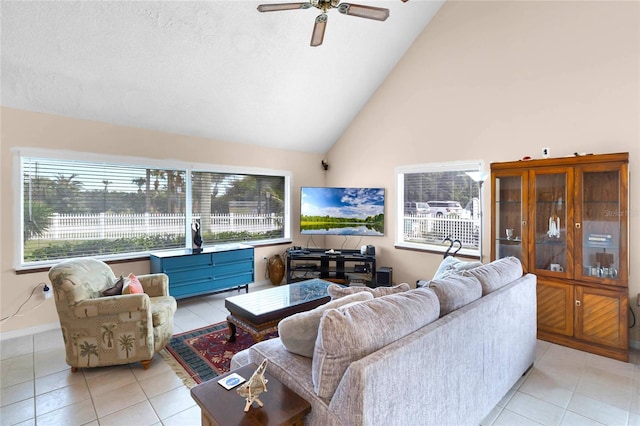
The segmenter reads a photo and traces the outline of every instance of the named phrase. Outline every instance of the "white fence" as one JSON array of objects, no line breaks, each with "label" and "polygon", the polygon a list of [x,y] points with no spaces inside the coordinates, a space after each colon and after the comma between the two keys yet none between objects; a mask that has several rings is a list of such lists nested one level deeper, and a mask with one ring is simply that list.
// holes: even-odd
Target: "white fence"
[{"label": "white fence", "polygon": [[464,248],[478,248],[479,244],[479,228],[480,224],[479,219],[474,219],[437,217],[418,215],[404,215],[404,231],[405,241],[412,242],[425,243],[438,245],[442,243],[443,239],[448,236],[455,240],[456,239],[460,240]]},{"label": "white fence", "polygon": [[[41,235],[33,239],[46,240],[83,240],[129,238],[146,235],[185,234],[185,216],[177,214],[136,214],[114,215],[100,213],[88,215],[73,215],[53,214],[48,229]],[[210,215],[211,227],[206,229],[214,233],[225,232],[264,232],[282,229],[283,217],[274,215],[236,214],[231,213],[223,215]],[[192,222],[196,220],[204,221],[199,215],[192,218]]]}]

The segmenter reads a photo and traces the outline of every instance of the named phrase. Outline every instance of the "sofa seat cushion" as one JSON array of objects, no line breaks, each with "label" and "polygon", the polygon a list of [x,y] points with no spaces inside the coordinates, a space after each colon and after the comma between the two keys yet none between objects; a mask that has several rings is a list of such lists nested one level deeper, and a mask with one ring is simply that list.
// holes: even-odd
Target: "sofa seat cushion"
[{"label": "sofa seat cushion", "polygon": [[177,308],[177,303],[174,297],[170,296],[159,296],[157,297],[151,297],[150,300],[152,317],[153,327],[156,327],[163,324],[168,321],[172,321]]},{"label": "sofa seat cushion", "polygon": [[317,307],[312,310],[295,314],[283,319],[278,326],[278,333],[284,347],[290,352],[311,358],[313,355],[315,343],[321,318],[324,312],[328,309],[334,309],[352,303],[373,299],[373,295],[367,292],[359,292],[336,299]]},{"label": "sofa seat cushion", "polygon": [[374,298],[399,293],[410,290],[408,283],[403,283],[392,287],[382,287],[371,288],[363,286],[344,287],[334,284],[328,286],[327,290],[332,299],[340,298],[355,293],[366,292],[371,294]]},{"label": "sofa seat cushion", "polygon": [[429,282],[429,286],[436,294],[439,300],[440,308],[440,316],[443,316],[468,304],[478,299],[482,296],[482,287],[478,279],[474,277],[452,276],[448,278],[440,279],[436,279]]},{"label": "sofa seat cushion", "polygon": [[325,311],[320,322],[312,363],[312,378],[315,393],[322,398],[331,398],[350,364],[438,319],[440,308],[438,299],[433,291],[427,287],[385,296],[339,308]]},{"label": "sofa seat cushion", "polygon": [[482,295],[484,296],[494,291],[519,278],[523,275],[522,265],[519,259],[515,257],[506,257],[464,272],[463,275],[475,277],[480,281],[482,288]]}]

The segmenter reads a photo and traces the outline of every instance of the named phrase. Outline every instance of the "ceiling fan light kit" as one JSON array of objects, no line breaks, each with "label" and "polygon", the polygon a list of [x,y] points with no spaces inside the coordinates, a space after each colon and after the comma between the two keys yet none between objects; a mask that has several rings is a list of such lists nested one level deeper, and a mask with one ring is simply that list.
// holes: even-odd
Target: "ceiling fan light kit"
[{"label": "ceiling fan light kit", "polygon": [[[336,7],[340,13],[352,16],[380,21],[385,21],[389,16],[389,10],[385,8],[381,8],[370,6],[347,3],[340,3],[340,0],[310,0],[309,2],[295,3],[262,4],[256,9],[260,12],[266,12],[301,9],[307,9],[314,7],[322,11],[320,15],[316,17],[311,39],[310,45],[315,47],[322,44],[328,18],[327,11]],[[405,2],[408,0],[401,0]]]}]

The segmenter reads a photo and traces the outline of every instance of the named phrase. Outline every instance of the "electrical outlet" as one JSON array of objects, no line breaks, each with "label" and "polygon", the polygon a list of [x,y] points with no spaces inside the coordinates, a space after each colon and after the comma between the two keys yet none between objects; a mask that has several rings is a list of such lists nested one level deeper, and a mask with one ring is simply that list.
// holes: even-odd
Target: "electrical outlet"
[{"label": "electrical outlet", "polygon": [[544,158],[548,158],[549,156],[549,148],[542,148],[542,157]]},{"label": "electrical outlet", "polygon": [[45,299],[47,299],[51,298],[52,294],[52,292],[51,288],[47,285],[45,284],[43,288],[43,293],[42,293]]},{"label": "electrical outlet", "polygon": [[263,260],[265,263],[268,259],[266,256],[263,256]]}]

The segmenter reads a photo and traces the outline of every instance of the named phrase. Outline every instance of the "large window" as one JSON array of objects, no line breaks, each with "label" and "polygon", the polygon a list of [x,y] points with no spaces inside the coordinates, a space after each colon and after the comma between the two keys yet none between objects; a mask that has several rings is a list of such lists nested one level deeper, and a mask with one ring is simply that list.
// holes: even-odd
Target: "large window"
[{"label": "large window", "polygon": [[16,153],[16,168],[19,172],[20,189],[18,197],[20,228],[17,268],[43,265],[62,259],[83,256],[96,256],[109,259],[135,257],[156,250],[191,246],[191,227],[199,222],[205,246],[233,242],[264,244],[290,240],[290,175],[285,172],[208,165],[181,164],[140,159],[22,150]]},{"label": "large window", "polygon": [[396,171],[397,189],[397,214],[396,245],[402,247],[444,252],[451,246],[451,241],[459,240],[461,247],[457,243],[452,247],[450,253],[457,250],[460,255],[479,256],[482,228],[481,196],[482,180],[487,176],[482,171],[482,162],[455,162],[398,167]]}]

